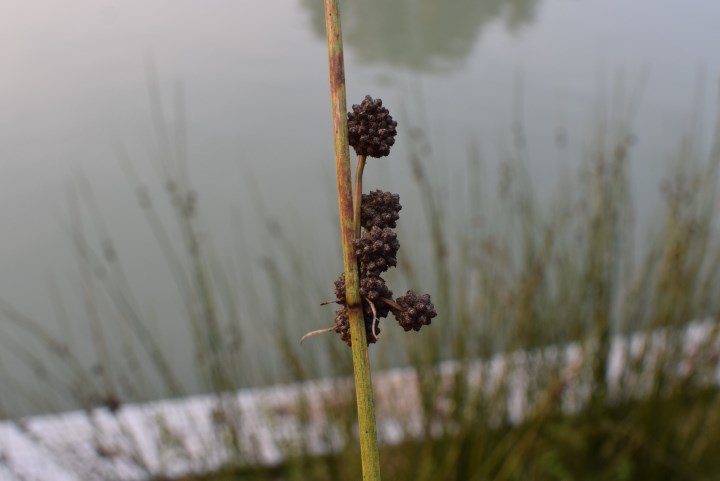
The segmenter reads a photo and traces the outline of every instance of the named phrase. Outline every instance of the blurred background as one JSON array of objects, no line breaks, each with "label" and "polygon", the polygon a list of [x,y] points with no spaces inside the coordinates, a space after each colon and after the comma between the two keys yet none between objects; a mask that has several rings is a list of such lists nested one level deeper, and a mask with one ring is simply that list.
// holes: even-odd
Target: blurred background
[{"label": "blurred background", "polygon": [[[720,470],[711,450],[720,436],[719,423],[716,319],[720,309],[720,235],[716,192],[720,146],[717,121],[720,71],[720,5],[712,1],[593,0],[365,1],[342,3],[348,106],[368,95],[381,98],[399,124],[397,142],[389,157],[368,162],[364,190],[382,189],[401,194],[400,263],[386,278],[397,296],[409,289],[431,293],[439,314],[431,327],[407,335],[389,318],[371,354],[375,371],[408,366],[417,371],[421,410],[428,420],[438,394],[431,387],[439,362],[456,362],[448,423],[384,447],[382,458],[388,479],[716,479]],[[323,7],[319,0],[179,2],[173,1],[39,0],[0,4],[0,226],[0,417],[13,422],[27,416],[81,409],[121,412],[125,404],[350,375],[350,350],[332,333],[298,344],[303,333],[333,325],[332,288],[341,266]],[[582,385],[579,404],[569,412],[559,400],[569,380],[566,361],[525,361],[524,367],[545,366],[526,387],[527,399],[541,400],[519,419],[506,413],[505,387],[475,395],[465,369],[470,363],[512,352],[538,352],[571,344],[582,351],[582,361],[570,378]],[[355,479],[359,468],[351,421],[342,447],[320,457],[293,451],[271,470],[248,463],[240,446],[223,463],[224,479]],[[633,334],[642,346],[624,355],[619,350]],[[426,463],[404,460],[409,449],[424,454]],[[653,334],[664,339],[651,349],[640,341]],[[350,403],[339,416],[347,424],[355,414]],[[702,328],[701,342],[690,343],[692,328]]]}]

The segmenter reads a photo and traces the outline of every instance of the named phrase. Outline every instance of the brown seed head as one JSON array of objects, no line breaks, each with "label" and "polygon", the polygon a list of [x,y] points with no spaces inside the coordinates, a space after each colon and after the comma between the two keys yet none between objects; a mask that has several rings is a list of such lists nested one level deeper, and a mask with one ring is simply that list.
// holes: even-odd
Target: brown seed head
[{"label": "brown seed head", "polygon": [[[373,314],[372,309],[367,302],[373,302],[378,319],[379,318],[386,318],[390,311],[389,306],[380,299],[392,299],[393,293],[387,286],[385,280],[381,277],[377,276],[361,277],[360,284],[360,293],[363,303],[364,315],[372,320]],[[343,273],[335,282],[335,294],[337,302],[342,305],[346,305],[345,277]]]},{"label": "brown seed head", "polygon": [[[341,338],[348,346],[352,346],[350,327],[349,320],[349,315],[347,307],[344,307],[336,311],[335,326],[335,331],[339,334]],[[373,334],[372,329],[373,318],[372,314],[368,317],[367,312],[364,316],[364,320],[366,332],[366,337],[368,345],[377,342],[377,340]],[[380,328],[376,324],[376,333],[380,334]]]},{"label": "brown seed head", "polygon": [[365,230],[360,239],[355,239],[354,244],[356,255],[360,261],[360,277],[377,277],[381,273],[397,265],[397,255],[400,245],[396,234],[392,229],[388,228],[381,229],[374,225],[371,230]]},{"label": "brown seed head", "polygon": [[399,212],[402,208],[399,201],[399,195],[388,192],[377,190],[367,194],[362,195],[361,208],[361,226],[370,231],[374,225],[380,228],[396,228],[396,222],[399,218]]},{"label": "brown seed head", "polygon": [[367,94],[361,105],[352,105],[352,112],[348,113],[348,137],[349,143],[355,150],[358,155],[364,155],[377,158],[387,156],[395,141],[397,122],[393,120],[387,109],[383,107],[381,99],[373,99]]},{"label": "brown seed head", "polygon": [[431,324],[431,319],[437,316],[434,306],[431,301],[430,294],[425,294],[418,296],[414,291],[409,290],[406,295],[396,299],[396,303],[401,306],[404,310],[393,310],[396,319],[405,331],[415,330],[419,331],[422,326]]}]

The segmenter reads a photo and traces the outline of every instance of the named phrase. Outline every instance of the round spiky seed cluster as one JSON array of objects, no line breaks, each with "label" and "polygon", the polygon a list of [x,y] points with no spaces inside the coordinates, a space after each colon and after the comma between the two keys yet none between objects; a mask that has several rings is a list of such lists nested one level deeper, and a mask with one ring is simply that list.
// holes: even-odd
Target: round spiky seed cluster
[{"label": "round spiky seed cluster", "polygon": [[396,299],[396,303],[401,306],[403,310],[394,310],[393,312],[400,325],[407,331],[413,330],[419,331],[422,326],[431,324],[431,319],[437,316],[434,306],[431,301],[430,294],[417,295],[414,291],[409,290],[406,295]]},{"label": "round spiky seed cluster", "polygon": [[389,228],[381,229],[375,226],[370,230],[365,230],[360,239],[354,240],[354,246],[356,250],[356,255],[360,262],[361,277],[377,276],[388,269],[397,265],[397,255],[400,245],[395,232]]},{"label": "round spiky seed cluster", "polygon": [[[371,276],[360,279],[360,294],[364,299],[368,301],[363,304],[366,315],[368,310],[372,311],[373,306],[375,310],[374,314],[379,318],[385,318],[390,312],[390,307],[383,299],[391,300],[393,295],[392,291],[388,288],[384,279],[378,276]],[[369,305],[367,302],[372,302],[372,307]]]},{"label": "round spiky seed cluster", "polygon": [[348,113],[348,135],[349,143],[355,150],[358,155],[364,155],[377,158],[387,156],[395,141],[397,122],[393,120],[387,109],[383,107],[381,98],[375,99],[367,95],[360,105],[352,105],[352,112]]},{"label": "round spiky seed cluster", "polygon": [[379,276],[371,276],[360,279],[360,295],[368,299],[373,302],[378,302],[381,298],[392,299],[393,292],[388,288],[384,279]]},{"label": "round spiky seed cluster", "polygon": [[[339,334],[341,338],[348,346],[352,346],[351,335],[350,330],[349,315],[347,307],[344,307],[336,311],[335,324],[334,330]],[[373,320],[371,316],[369,320],[366,312],[365,317],[366,339],[368,344],[376,343],[377,339],[372,331],[372,324]],[[379,336],[380,328],[376,325],[375,331]]]},{"label": "round spiky seed cluster", "polygon": [[396,228],[396,222],[399,218],[399,212],[402,208],[399,201],[399,195],[388,192],[377,190],[367,194],[363,194],[361,204],[361,226],[369,231],[374,226],[381,228]]},{"label": "round spiky seed cluster", "polygon": [[[361,297],[366,298],[373,302],[377,301],[381,298],[392,299],[393,292],[388,288],[384,279],[378,276],[370,276],[360,278],[359,292]],[[345,276],[343,272],[334,283],[336,299],[339,304],[345,305],[346,301]]]},{"label": "round spiky seed cluster", "polygon": [[[367,323],[368,318],[371,322],[376,315],[378,319],[387,317],[391,310],[388,304],[381,299],[392,300],[393,292],[388,288],[384,278],[377,276],[361,277],[359,293],[362,299],[363,309]],[[335,282],[335,288],[336,302],[342,305],[346,305],[345,277],[344,272]],[[374,304],[371,308],[369,301]],[[373,312],[372,307],[375,307],[375,312]]]}]

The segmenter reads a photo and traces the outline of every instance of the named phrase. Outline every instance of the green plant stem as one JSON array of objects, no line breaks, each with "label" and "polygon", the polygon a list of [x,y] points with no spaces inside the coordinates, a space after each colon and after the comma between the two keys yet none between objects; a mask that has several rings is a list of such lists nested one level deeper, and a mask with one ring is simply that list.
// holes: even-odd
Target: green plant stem
[{"label": "green plant stem", "polygon": [[356,234],[354,220],[351,173],[348,142],[346,97],[343,52],[339,7],[337,0],[324,0],[332,106],[336,168],[344,269],[346,284],[346,301],[348,309],[351,332],[353,365],[355,381],[363,480],[368,481],[380,481],[380,471],[372,387],[364,319],[359,291],[359,281],[357,261],[352,244]]},{"label": "green plant stem", "polygon": [[354,194],[354,202],[353,206],[354,210],[354,226],[355,234],[358,239],[361,235],[361,212],[362,190],[362,179],[364,168],[366,161],[366,155],[359,155],[358,160],[355,177]]}]

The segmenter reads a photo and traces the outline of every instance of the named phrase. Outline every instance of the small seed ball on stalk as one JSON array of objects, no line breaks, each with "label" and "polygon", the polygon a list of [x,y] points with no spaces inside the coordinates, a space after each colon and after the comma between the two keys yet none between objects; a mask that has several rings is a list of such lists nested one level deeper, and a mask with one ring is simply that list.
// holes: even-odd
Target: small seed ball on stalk
[{"label": "small seed ball on stalk", "polygon": [[365,315],[373,315],[372,309],[368,302],[372,302],[375,309],[375,313],[378,318],[386,318],[390,312],[390,307],[383,299],[392,300],[393,292],[388,288],[384,279],[379,276],[369,276],[361,279],[360,284],[360,294],[363,299],[363,304]]},{"label": "small seed ball on stalk", "polygon": [[[345,342],[348,346],[352,346],[350,326],[348,307],[344,307],[336,311],[335,326],[335,330],[340,336],[343,342]],[[367,345],[378,342],[372,331],[373,316],[365,314],[364,317],[364,321],[366,334]],[[379,328],[376,324],[375,330],[377,334],[381,333]]]},{"label": "small seed ball on stalk", "polygon": [[352,105],[352,112],[348,112],[348,137],[349,143],[355,150],[358,155],[364,155],[377,158],[387,156],[395,141],[397,122],[393,120],[387,109],[383,107],[381,99],[374,99],[367,94],[361,105]]},{"label": "small seed ball on stalk", "polygon": [[379,276],[370,276],[364,277],[360,280],[360,296],[374,302],[378,302],[381,298],[392,299],[392,291],[388,288],[384,279]]},{"label": "small seed ball on stalk", "polygon": [[381,228],[396,228],[396,222],[399,218],[399,212],[402,208],[399,201],[399,195],[388,192],[377,190],[367,194],[363,194],[361,204],[361,226],[369,231],[374,226]]},{"label": "small seed ball on stalk", "polygon": [[379,276],[379,274],[397,265],[397,255],[400,245],[396,234],[392,229],[388,228],[381,229],[374,225],[371,230],[364,231],[360,239],[354,240],[355,253],[360,262],[361,277]]},{"label": "small seed ball on stalk", "polygon": [[434,306],[431,301],[430,294],[417,295],[414,291],[409,290],[406,295],[396,299],[395,302],[403,308],[402,310],[393,310],[396,319],[405,331],[415,330],[419,331],[422,326],[431,324],[431,319],[437,316]]},{"label": "small seed ball on stalk", "polygon": [[[386,318],[390,311],[389,306],[382,299],[392,300],[393,292],[388,288],[384,278],[377,276],[361,277],[359,291],[361,298],[365,315],[371,319],[375,313],[380,318]],[[345,277],[344,272],[335,282],[335,291],[336,301],[342,305],[346,305]],[[375,308],[374,314],[371,307],[367,302],[372,302]]]}]

